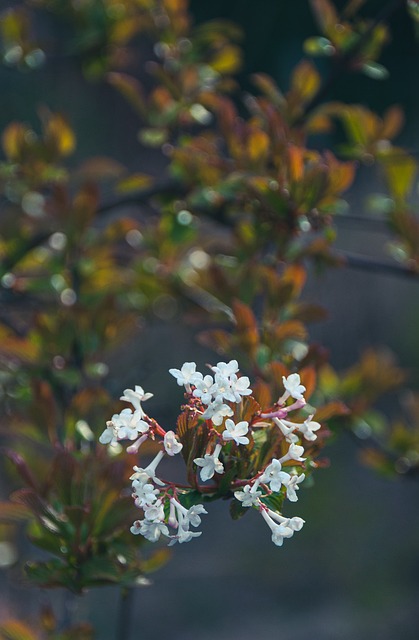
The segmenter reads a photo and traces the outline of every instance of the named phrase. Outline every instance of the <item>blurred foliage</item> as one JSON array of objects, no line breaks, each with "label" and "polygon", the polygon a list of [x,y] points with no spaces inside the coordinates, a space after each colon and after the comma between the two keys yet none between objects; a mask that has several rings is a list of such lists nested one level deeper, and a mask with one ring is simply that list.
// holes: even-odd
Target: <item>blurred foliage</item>
[{"label": "blurred foliage", "polygon": [[[350,0],[340,14],[329,0],[311,1],[320,33],[304,43],[307,56],[327,58],[326,74],[309,57],[296,64],[286,91],[263,72],[252,77],[254,92],[243,95],[234,76],[241,64],[240,29],[224,20],[194,26],[185,0],[92,0],[80,1],[29,0],[4,10],[0,22],[2,62],[18,69],[34,69],[60,55],[77,55],[86,78],[110,83],[139,115],[139,142],[160,150],[168,165],[164,179],[129,170],[111,158],[90,158],[72,170],[68,161],[77,145],[77,134],[63,114],[40,109],[40,130],[12,121],[2,134],[0,250],[0,371],[5,417],[3,431],[15,472],[16,489],[8,502],[0,504],[0,521],[11,524],[24,519],[30,541],[54,556],[47,561],[27,564],[27,575],[39,586],[64,586],[76,592],[98,584],[132,585],[168,559],[161,550],[145,559],[139,538],[130,535],[131,509],[123,490],[131,463],[125,453],[112,458],[94,442],[114,404],[106,391],[107,359],[121,341],[129,339],[150,313],[171,320],[181,311],[202,328],[199,339],[219,353],[237,356],[257,378],[255,402],[272,406],[278,396],[281,376],[298,370],[307,389],[317,388],[313,398],[317,419],[328,424],[312,453],[317,456],[331,431],[350,430],[364,446],[364,461],[381,471],[414,475],[419,469],[419,400],[409,393],[403,409],[406,416],[390,422],[375,409],[378,398],[404,383],[405,376],[386,354],[369,351],[349,371],[339,376],[328,364],[325,348],[309,344],[307,323],[325,320],[323,308],[300,300],[309,264],[321,269],[343,265],[346,259],[333,247],[336,236],[334,220],[349,206],[342,198],[352,184],[362,164],[379,166],[387,191],[374,199],[374,207],[393,234],[392,255],[413,276],[419,271],[419,225],[412,200],[417,171],[416,157],[393,143],[403,126],[403,111],[396,105],[380,116],[364,106],[326,100],[330,87],[343,73],[363,73],[377,81],[387,76],[378,58],[390,35],[386,23],[402,2],[385,4],[377,17],[364,17],[362,0]],[[44,18],[66,26],[61,42],[43,41],[36,28]],[[36,632],[19,622],[5,622],[0,630],[3,638],[37,638]],[[134,72],[139,48],[151,59],[143,66],[151,78],[146,88]],[[187,416],[177,426],[189,460],[194,456]],[[335,150],[317,142],[338,127],[345,139]],[[53,624],[46,638],[92,637],[84,627],[57,634]],[[255,447],[255,468],[273,452]],[[408,1],[408,12],[417,20],[417,2]],[[132,216],[123,215],[123,205],[131,205]]]}]

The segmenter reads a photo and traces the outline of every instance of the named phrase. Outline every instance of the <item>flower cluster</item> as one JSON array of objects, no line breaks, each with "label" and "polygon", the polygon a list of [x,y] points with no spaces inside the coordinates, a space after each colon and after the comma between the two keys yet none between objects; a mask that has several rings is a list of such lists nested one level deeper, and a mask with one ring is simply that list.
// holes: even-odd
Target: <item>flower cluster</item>
[{"label": "flower cluster", "polygon": [[[135,521],[131,529],[132,534],[140,534],[150,541],[156,542],[163,536],[169,539],[169,545],[186,542],[202,534],[195,530],[201,523],[201,515],[207,513],[203,505],[196,501],[196,495],[212,498],[234,496],[240,509],[253,508],[259,511],[271,530],[273,543],[278,546],[302,528],[304,521],[299,517],[285,518],[278,510],[284,499],[295,502],[299,499],[297,493],[306,476],[307,457],[304,440],[309,448],[316,439],[320,424],[313,421],[313,412],[302,421],[294,422],[289,419],[290,412],[302,410],[306,404],[304,396],[305,388],[301,383],[300,375],[295,373],[282,377],[284,392],[272,408],[264,412],[252,396],[249,377],[240,375],[237,360],[210,366],[211,374],[205,375],[197,371],[195,362],[187,362],[179,369],[169,369],[170,373],[185,390],[185,403],[179,416],[177,433],[172,430],[166,431],[144,412],[141,403],[153,397],[139,386],[124,391],[121,400],[128,402],[134,407],[112,416],[99,440],[104,444],[113,445],[122,439],[134,441],[127,448],[128,453],[137,453],[142,443],[149,439],[159,442],[162,447],[147,467],[134,466],[131,478],[134,503],[141,511],[144,517]],[[164,480],[157,475],[157,467],[165,455],[172,457],[182,452],[187,466],[189,485],[181,485]],[[273,457],[265,458],[265,450],[277,454]],[[221,481],[227,471],[229,480],[227,484]],[[194,437],[189,436],[194,429]]]}]

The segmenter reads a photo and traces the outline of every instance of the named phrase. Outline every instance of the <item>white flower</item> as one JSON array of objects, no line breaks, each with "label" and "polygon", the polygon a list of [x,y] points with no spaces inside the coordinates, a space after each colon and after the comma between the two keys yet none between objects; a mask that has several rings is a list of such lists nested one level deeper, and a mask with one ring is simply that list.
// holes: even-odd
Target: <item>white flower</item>
[{"label": "white flower", "polygon": [[127,447],[127,452],[130,453],[138,453],[138,451],[140,447],[148,438],[148,433],[145,433],[132,444],[131,445]]},{"label": "white flower", "polygon": [[222,362],[217,363],[217,365],[211,367],[212,371],[223,376],[228,378],[230,375],[235,374],[239,371],[238,363],[236,360],[232,360],[228,363]]},{"label": "white flower", "polygon": [[224,471],[224,467],[218,458],[220,452],[222,448],[220,444],[217,444],[213,453],[211,454],[207,454],[203,457],[194,459],[194,463],[201,468],[200,475],[202,481],[204,482],[210,479],[214,476],[214,473],[222,474]]},{"label": "white flower", "polygon": [[147,521],[154,522],[160,522],[164,521],[165,514],[164,513],[164,508],[161,498],[152,505],[147,506],[144,510],[144,514]]},{"label": "white flower", "polygon": [[[140,528],[138,532],[142,535],[148,540],[152,542],[157,542],[162,534],[169,537],[169,531],[166,525],[162,522],[152,522],[145,520],[140,521]],[[133,531],[134,526],[130,529],[132,533],[137,533],[137,531]]]},{"label": "white flower", "polygon": [[226,416],[232,416],[234,413],[232,409],[227,405],[220,402],[214,402],[209,405],[203,414],[202,417],[206,419],[211,419],[214,425],[218,426],[222,424],[223,421]]},{"label": "white flower", "polygon": [[138,480],[134,480],[132,484],[133,490],[134,490],[135,504],[138,507],[150,506],[152,504],[156,501],[159,490],[154,488],[154,487],[150,482],[143,483]]},{"label": "white flower", "polygon": [[286,441],[290,443],[294,443],[298,442],[298,436],[294,432],[297,426],[292,423],[280,419],[276,417],[273,417],[273,421],[279,428],[285,437]]},{"label": "white flower", "polygon": [[182,505],[173,497],[170,500],[172,508],[172,504],[176,509],[178,517],[179,526],[186,530],[189,528],[189,524],[195,527],[199,526],[201,524],[201,520],[200,515],[208,513],[202,504],[194,505],[188,509],[187,509]]},{"label": "white flower", "polygon": [[135,473],[130,476],[130,480],[137,480],[144,485],[150,479],[155,483],[161,486],[165,486],[163,482],[157,478],[155,474],[157,466],[161,460],[165,452],[159,451],[151,463],[145,468],[140,468],[136,466],[133,467]]},{"label": "white flower", "polygon": [[106,428],[99,438],[99,442],[104,445],[109,444],[112,446],[116,445],[118,440],[117,435],[117,430],[113,425],[112,421],[108,421]]},{"label": "white flower", "polygon": [[302,518],[298,517],[292,517],[294,518],[287,519],[286,526],[290,527],[293,531],[300,531],[305,523],[305,522]]},{"label": "white flower", "polygon": [[220,373],[216,373],[214,377],[215,379],[216,390],[215,393],[215,403],[222,403],[224,399],[235,403],[235,396],[232,392],[229,378]]},{"label": "white flower", "polygon": [[290,375],[287,377],[283,376],[282,378],[285,391],[282,401],[284,401],[290,396],[297,400],[304,400],[303,393],[307,390],[301,383],[299,374],[295,373]]},{"label": "white flower", "polygon": [[261,481],[270,485],[271,490],[274,492],[279,492],[283,483],[284,485],[284,477],[289,475],[282,471],[282,467],[281,460],[272,459],[271,463],[266,467],[265,471],[261,477]]},{"label": "white flower", "polygon": [[153,393],[145,393],[142,387],[137,385],[135,386],[135,390],[129,389],[124,390],[124,395],[120,397],[121,400],[129,402],[134,406],[135,410],[141,412],[141,418],[145,417],[145,414],[141,406],[141,402],[143,402],[153,397]]},{"label": "white flower", "polygon": [[171,536],[171,540],[167,546],[173,546],[177,542],[180,544],[185,543],[191,541],[195,537],[199,537],[203,532],[193,532],[189,530],[185,530],[179,527],[177,535]]},{"label": "white flower", "polygon": [[232,419],[227,419],[225,423],[226,430],[222,434],[223,439],[226,441],[234,440],[237,445],[241,444],[245,445],[249,444],[249,438],[245,436],[248,433],[249,425],[247,421],[242,421],[235,424]]},{"label": "white flower", "polygon": [[271,538],[273,543],[277,546],[282,546],[284,538],[288,538],[292,537],[294,532],[291,528],[281,524],[278,524],[271,528],[272,532],[272,536]]},{"label": "white flower", "polygon": [[263,508],[261,511],[262,516],[267,523],[270,528],[272,532],[272,540],[276,546],[282,546],[284,538],[289,538],[293,536],[295,530],[285,525],[286,519],[281,525],[274,521],[270,515],[271,511]]},{"label": "white flower", "polygon": [[263,492],[257,490],[253,490],[254,488],[249,485],[245,485],[242,491],[235,491],[234,494],[235,498],[241,502],[243,507],[259,506],[259,499]]},{"label": "white flower", "polygon": [[317,422],[313,421],[312,420],[314,413],[305,420],[303,424],[298,425],[299,430],[307,441],[313,441],[317,439],[317,435],[314,432],[320,429],[321,425]]},{"label": "white flower", "polygon": [[176,378],[178,386],[184,386],[188,387],[187,391],[190,391],[190,385],[195,384],[194,380],[196,376],[196,362],[187,362],[182,365],[181,369],[169,369],[169,373]]},{"label": "white flower", "polygon": [[133,413],[131,409],[127,408],[122,410],[120,414],[114,414],[111,419],[111,421],[116,429],[117,429],[118,439],[126,439],[135,440],[139,434],[145,434],[149,429],[149,424],[142,419],[144,413],[140,410],[135,410]]},{"label": "white flower", "polygon": [[287,498],[292,502],[296,502],[298,499],[296,492],[299,488],[299,484],[304,481],[305,477],[304,473],[300,475],[295,474],[291,475],[287,473],[283,472],[282,482],[286,487]]},{"label": "white flower", "polygon": [[202,504],[200,504],[191,506],[185,515],[185,519],[194,527],[198,527],[201,523],[200,514],[206,514],[208,513]]},{"label": "white flower", "polygon": [[281,464],[282,463],[286,461],[291,460],[302,462],[306,460],[306,458],[303,458],[302,455],[304,453],[304,449],[302,446],[292,443],[289,448],[288,452],[280,459]]},{"label": "white flower", "polygon": [[216,390],[216,386],[213,379],[211,375],[207,375],[201,379],[195,378],[194,384],[196,388],[194,389],[193,394],[195,397],[200,398],[202,403],[208,405],[211,403],[213,394]]},{"label": "white flower", "polygon": [[248,388],[250,384],[249,378],[245,376],[238,378],[236,374],[232,374],[230,377],[230,383],[231,393],[234,397],[234,401],[237,403],[241,402],[241,396],[251,395],[252,390]]},{"label": "white flower", "polygon": [[182,450],[183,446],[177,439],[176,434],[172,431],[167,431],[164,437],[164,447],[166,452],[169,456],[173,456],[177,454]]}]

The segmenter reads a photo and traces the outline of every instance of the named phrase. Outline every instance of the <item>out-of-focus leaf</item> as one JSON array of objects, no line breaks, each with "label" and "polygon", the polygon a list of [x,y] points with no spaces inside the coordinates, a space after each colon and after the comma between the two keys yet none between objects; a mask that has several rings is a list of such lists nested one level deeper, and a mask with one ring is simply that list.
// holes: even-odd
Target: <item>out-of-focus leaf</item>
[{"label": "out-of-focus leaf", "polygon": [[144,174],[140,173],[136,173],[126,177],[118,182],[117,187],[117,191],[121,193],[127,193],[148,187],[152,184],[153,180],[151,176]]},{"label": "out-of-focus leaf", "polygon": [[26,520],[29,517],[31,517],[31,512],[25,505],[17,504],[10,502],[0,502],[0,523],[12,523]]},{"label": "out-of-focus leaf", "polygon": [[23,623],[16,620],[10,620],[0,625],[0,638],[3,640],[37,640],[37,636],[30,627]]},{"label": "out-of-focus leaf", "polygon": [[391,152],[379,156],[389,187],[391,195],[397,200],[403,200],[410,194],[417,172],[417,164],[416,160],[401,149],[394,148]]},{"label": "out-of-focus leaf", "polygon": [[141,566],[143,573],[150,573],[154,572],[158,570],[166,564],[170,558],[171,554],[170,549],[164,548],[156,551],[147,559],[142,561]]},{"label": "out-of-focus leaf", "polygon": [[308,61],[303,61],[297,65],[293,72],[291,80],[291,89],[295,91],[301,101],[306,102],[312,98],[320,86],[320,76],[316,68]]},{"label": "out-of-focus leaf", "polygon": [[237,325],[237,334],[239,342],[245,350],[254,355],[254,353],[259,341],[259,332],[255,316],[249,306],[236,299],[233,301],[232,306]]},{"label": "out-of-focus leaf", "polygon": [[313,13],[319,26],[323,33],[328,34],[333,31],[336,25],[339,21],[336,11],[334,6],[330,0],[310,0],[311,5]]},{"label": "out-of-focus leaf", "polygon": [[137,112],[142,116],[145,114],[145,105],[141,86],[137,79],[124,73],[116,72],[111,72],[107,74],[107,79],[112,86],[118,90]]},{"label": "out-of-focus leaf", "polygon": [[45,143],[49,146],[60,156],[68,156],[74,151],[76,144],[76,140],[73,131],[64,117],[59,114],[51,114],[48,118],[45,124]]}]

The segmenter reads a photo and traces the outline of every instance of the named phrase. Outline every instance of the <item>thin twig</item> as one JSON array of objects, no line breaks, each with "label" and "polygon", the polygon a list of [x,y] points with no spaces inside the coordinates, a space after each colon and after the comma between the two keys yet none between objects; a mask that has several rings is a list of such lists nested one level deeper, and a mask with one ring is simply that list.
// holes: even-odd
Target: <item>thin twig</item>
[{"label": "thin twig", "polygon": [[397,277],[418,279],[419,275],[418,265],[412,262],[412,266],[406,266],[356,254],[351,252],[341,250],[341,251],[334,253],[342,266],[378,274],[383,275],[388,275]]}]

